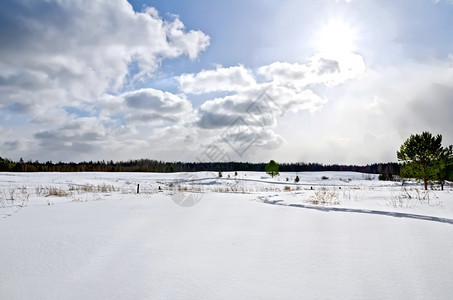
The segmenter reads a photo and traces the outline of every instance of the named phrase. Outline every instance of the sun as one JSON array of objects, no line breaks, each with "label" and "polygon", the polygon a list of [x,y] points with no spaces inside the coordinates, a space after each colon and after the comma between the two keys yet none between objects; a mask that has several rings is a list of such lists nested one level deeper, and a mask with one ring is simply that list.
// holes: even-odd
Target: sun
[{"label": "sun", "polygon": [[355,45],[357,38],[357,34],[355,29],[345,21],[338,19],[330,19],[326,24],[321,27],[316,36],[315,41],[315,48],[320,52],[328,54],[336,55],[340,55],[344,53],[349,53],[355,51]]}]

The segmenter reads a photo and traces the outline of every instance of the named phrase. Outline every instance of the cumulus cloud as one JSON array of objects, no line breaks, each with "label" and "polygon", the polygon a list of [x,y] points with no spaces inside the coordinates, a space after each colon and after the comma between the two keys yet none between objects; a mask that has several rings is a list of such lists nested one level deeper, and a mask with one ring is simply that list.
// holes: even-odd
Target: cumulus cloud
[{"label": "cumulus cloud", "polygon": [[179,56],[183,54],[187,54],[191,60],[195,59],[201,51],[205,50],[209,44],[209,40],[208,36],[199,31],[191,30],[188,33],[184,32],[185,27],[183,23],[177,18],[172,22],[164,24],[165,31],[169,39],[169,46],[175,50],[175,56]]},{"label": "cumulus cloud", "polygon": [[151,112],[163,116],[175,116],[189,113],[192,109],[191,103],[183,96],[178,96],[168,92],[148,88],[146,89],[142,89],[120,95],[120,97],[124,102],[128,108],[146,112]]},{"label": "cumulus cloud", "polygon": [[277,121],[277,117],[282,115],[289,111],[296,112],[303,110],[314,111],[322,107],[327,101],[327,100],[308,89],[299,90],[286,86],[269,84],[261,86],[257,89],[242,93],[206,101],[199,109],[200,118],[197,124],[203,128],[214,128],[227,127],[238,117],[245,119],[250,126],[267,127],[275,127]]},{"label": "cumulus cloud", "polygon": [[[56,157],[75,159],[96,153],[95,149],[102,151],[104,145],[122,144],[125,140],[121,133],[126,131],[136,139],[140,132],[133,126],[180,122],[183,116],[191,114],[191,104],[185,97],[151,89],[133,91],[134,87],[155,74],[163,60],[185,56],[192,61],[209,46],[210,37],[198,30],[187,30],[177,15],[164,20],[155,9],[149,7],[137,13],[126,0],[71,1],[67,0],[32,1],[1,1],[0,13],[0,110],[16,121],[16,131],[20,131],[24,140],[19,141],[14,134],[3,135],[2,146],[5,155],[16,156],[20,145],[40,144],[39,151],[28,146],[28,156],[43,155],[47,157],[52,154]],[[137,143],[129,141],[130,146]]]},{"label": "cumulus cloud", "polygon": [[190,116],[193,112],[192,103],[183,95],[177,95],[167,92],[150,88],[146,88],[124,93],[117,96],[107,95],[98,101],[98,105],[104,117],[122,116],[130,123],[137,123],[148,124],[164,122],[169,122],[176,123]]},{"label": "cumulus cloud", "polygon": [[[231,146],[230,140],[236,140],[239,135],[246,141],[253,141],[253,146],[259,146],[261,141],[267,148],[272,149],[283,143],[284,139],[274,132],[277,125],[277,118],[288,112],[308,111],[312,113],[322,108],[327,102],[326,98],[317,94],[312,87],[316,85],[331,87],[359,77],[365,72],[365,66],[362,56],[351,53],[343,53],[340,57],[335,57],[318,54],[314,56],[305,64],[297,63],[277,62],[258,68],[257,73],[263,76],[265,80],[260,82],[255,77],[252,72],[241,65],[227,68],[219,67],[212,70],[204,70],[196,74],[184,74],[178,78],[181,91],[186,93],[199,94],[227,91],[229,95],[215,98],[204,102],[198,109],[198,118],[195,125],[202,129],[216,131],[220,134],[230,131],[236,131],[236,135],[229,135],[229,139],[222,139]],[[242,152],[232,147],[241,156]]]},{"label": "cumulus cloud", "polygon": [[[357,78],[365,71],[365,66],[361,56],[351,53],[336,59],[315,55],[307,64],[277,62],[259,68],[258,73],[264,76],[267,81],[258,82],[250,71],[241,66],[226,68],[218,68],[214,70],[204,70],[197,74],[185,74],[179,77],[181,91],[196,93],[206,93],[216,91],[235,91],[232,95],[213,99],[205,102],[199,109],[199,119],[197,124],[202,128],[221,128],[228,127],[236,118],[241,117],[251,126],[259,126],[274,127],[276,123],[276,116],[290,111],[295,112],[305,110],[313,112],[320,109],[328,100],[316,93],[309,87],[314,84],[322,84],[326,86],[338,85],[350,79]],[[255,104],[262,107],[253,114],[249,112]],[[267,99],[259,99],[264,90]]]},{"label": "cumulus cloud", "polygon": [[348,80],[358,78],[365,70],[365,64],[363,59],[360,55],[352,53],[346,53],[336,58],[332,57],[326,57],[323,55],[316,55],[311,58],[309,63],[305,64],[281,62],[275,62],[269,65],[259,68],[258,72],[263,75],[269,80],[276,82],[296,85],[299,86],[306,86],[312,84],[323,84],[329,86],[338,85]]},{"label": "cumulus cloud", "polygon": [[239,157],[252,157],[257,148],[263,150],[268,150],[266,151],[277,149],[284,141],[282,137],[269,128],[263,127],[257,127],[249,126],[243,119],[239,118],[229,126],[230,127],[221,134],[221,138],[214,141],[223,147],[227,147],[228,152],[239,155]]},{"label": "cumulus cloud", "polygon": [[297,112],[305,110],[308,111],[313,112],[320,109],[323,105],[327,103],[327,99],[317,94],[308,88],[300,89],[289,87],[284,85],[272,84],[265,92],[270,95],[275,102],[277,111],[282,115],[288,112]]},{"label": "cumulus cloud", "polygon": [[227,68],[224,68],[219,66],[214,70],[204,70],[196,74],[183,74],[178,78],[181,91],[186,92],[184,93],[198,94],[223,91],[243,91],[252,88],[257,84],[250,70],[241,65]]},{"label": "cumulus cloud", "polygon": [[[177,18],[171,21],[164,21],[153,8],[148,8],[142,12],[134,12],[131,5],[125,0],[100,1],[47,1],[43,2],[27,1],[8,1],[0,3],[0,18],[3,22],[0,31],[0,106],[7,104],[28,105],[32,102],[39,102],[49,106],[60,105],[78,101],[91,101],[107,92],[119,91],[130,78],[139,79],[153,74],[163,59],[185,55],[194,60],[209,44],[209,37],[200,31],[186,31],[182,22]],[[135,74],[130,73],[130,64],[136,64]]]}]

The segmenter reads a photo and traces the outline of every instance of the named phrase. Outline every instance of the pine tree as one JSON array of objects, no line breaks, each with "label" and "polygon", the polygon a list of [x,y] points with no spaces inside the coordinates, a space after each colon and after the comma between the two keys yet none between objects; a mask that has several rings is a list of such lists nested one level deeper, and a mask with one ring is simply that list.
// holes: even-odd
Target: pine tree
[{"label": "pine tree", "polygon": [[276,175],[280,174],[279,173],[279,167],[277,163],[273,160],[272,160],[266,165],[265,169],[266,173],[272,176],[272,178]]},{"label": "pine tree", "polygon": [[401,171],[401,177],[411,177],[424,180],[424,189],[427,190],[427,185],[428,181],[436,178],[440,168],[440,160],[443,149],[441,145],[442,143],[442,136],[438,135],[434,137],[430,132],[422,132],[422,134],[411,135],[401,146],[399,151],[397,151],[397,156],[398,160],[403,161],[404,165]]}]

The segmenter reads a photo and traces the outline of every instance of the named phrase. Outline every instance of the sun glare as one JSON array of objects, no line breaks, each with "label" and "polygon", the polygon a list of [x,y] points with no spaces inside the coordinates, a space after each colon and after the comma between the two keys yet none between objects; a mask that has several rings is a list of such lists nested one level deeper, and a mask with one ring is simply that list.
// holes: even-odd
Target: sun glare
[{"label": "sun glare", "polygon": [[341,20],[333,19],[326,23],[319,31],[316,37],[315,46],[317,50],[324,53],[333,54],[337,55],[343,53],[351,52],[355,49],[356,34],[355,30],[347,23]]}]

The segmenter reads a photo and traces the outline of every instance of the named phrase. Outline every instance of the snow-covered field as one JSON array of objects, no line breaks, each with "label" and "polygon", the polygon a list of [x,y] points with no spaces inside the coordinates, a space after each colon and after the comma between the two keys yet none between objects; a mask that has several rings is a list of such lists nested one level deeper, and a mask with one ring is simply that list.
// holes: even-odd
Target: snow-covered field
[{"label": "snow-covered field", "polygon": [[347,172],[316,172],[298,173],[301,182],[295,184],[296,173],[284,173],[272,179],[263,172],[224,173],[221,179],[216,172],[166,174],[152,173],[0,173],[0,299],[408,299],[451,299],[453,292],[453,191],[451,186],[424,194],[420,185],[378,181],[376,175]]}]

